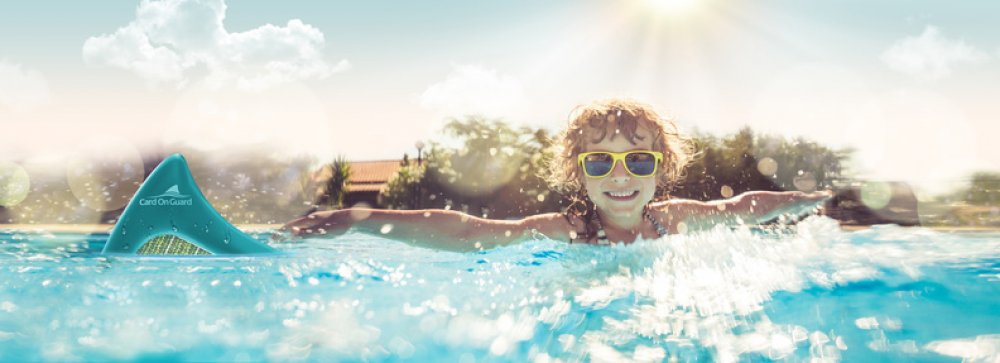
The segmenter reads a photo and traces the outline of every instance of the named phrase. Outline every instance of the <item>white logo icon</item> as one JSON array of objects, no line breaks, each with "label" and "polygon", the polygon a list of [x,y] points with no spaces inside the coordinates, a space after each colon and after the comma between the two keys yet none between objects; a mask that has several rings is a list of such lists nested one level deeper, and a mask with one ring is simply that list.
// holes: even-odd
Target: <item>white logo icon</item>
[{"label": "white logo icon", "polygon": [[161,195],[153,196],[146,198],[140,199],[139,204],[143,206],[188,206],[193,204],[193,202],[189,195],[180,194],[178,186],[175,184],[162,193]]}]

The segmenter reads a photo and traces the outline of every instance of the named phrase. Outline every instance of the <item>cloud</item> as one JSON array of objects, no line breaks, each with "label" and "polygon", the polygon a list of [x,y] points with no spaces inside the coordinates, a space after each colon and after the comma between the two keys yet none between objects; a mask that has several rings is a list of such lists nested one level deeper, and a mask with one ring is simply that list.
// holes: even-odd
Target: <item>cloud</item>
[{"label": "cloud", "polygon": [[170,84],[183,87],[202,75],[211,84],[233,83],[243,89],[261,89],[274,84],[296,80],[321,79],[351,67],[345,59],[332,66],[323,59],[322,51],[325,41],[323,32],[297,19],[290,20],[285,26],[265,25],[243,32],[229,33],[223,25],[227,7],[224,0],[144,0],[139,6],[134,20],[112,33],[88,38],[83,45],[83,58],[88,64],[112,66],[130,71],[154,84]]},{"label": "cloud", "polygon": [[422,94],[420,100],[421,106],[436,113],[440,116],[449,117],[457,117],[476,114],[488,117],[507,118],[517,118],[523,111],[525,103],[525,97],[521,82],[511,76],[499,75],[497,71],[476,65],[455,65],[443,81],[430,85]]},{"label": "cloud", "polygon": [[985,61],[989,56],[985,53],[966,43],[962,39],[954,40],[944,37],[939,29],[934,26],[927,26],[920,36],[902,38],[882,53],[880,59],[892,69],[896,71],[917,77],[924,80],[935,80],[944,78],[951,74],[953,66],[959,63],[975,63]]},{"label": "cloud", "polygon": [[48,102],[50,96],[48,83],[41,73],[30,69],[22,68],[22,65],[0,61],[0,107],[7,108],[19,112],[31,111]]}]

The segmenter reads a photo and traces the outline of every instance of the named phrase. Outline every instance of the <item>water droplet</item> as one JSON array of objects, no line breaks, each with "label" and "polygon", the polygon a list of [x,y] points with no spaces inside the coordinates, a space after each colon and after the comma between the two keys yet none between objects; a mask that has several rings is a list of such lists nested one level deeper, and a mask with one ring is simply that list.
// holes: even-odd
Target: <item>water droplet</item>
[{"label": "water droplet", "polygon": [[124,250],[128,250],[130,249],[130,245],[128,244],[124,244],[123,247]]},{"label": "water droplet", "polygon": [[805,172],[793,178],[793,185],[799,190],[805,192],[811,192],[816,190],[817,185],[817,181],[815,177],[812,172]]},{"label": "water droplet", "polygon": [[720,192],[723,198],[729,198],[733,196],[734,192],[734,191],[731,187],[727,185],[723,185],[721,188]]},{"label": "water droplet", "polygon": [[773,159],[769,157],[765,157],[758,161],[757,166],[758,171],[761,175],[768,176],[772,176],[776,173],[778,166],[777,162]]},{"label": "water droplet", "polygon": [[869,208],[875,210],[884,208],[888,205],[892,198],[892,188],[890,184],[883,182],[866,182],[860,189],[860,197],[862,203]]},{"label": "water droplet", "polygon": [[231,239],[231,232],[227,231],[227,232],[225,236],[223,242],[228,245]]},{"label": "water droplet", "polygon": [[678,234],[686,234],[688,230],[687,225],[683,222],[679,222],[676,227],[677,228]]}]

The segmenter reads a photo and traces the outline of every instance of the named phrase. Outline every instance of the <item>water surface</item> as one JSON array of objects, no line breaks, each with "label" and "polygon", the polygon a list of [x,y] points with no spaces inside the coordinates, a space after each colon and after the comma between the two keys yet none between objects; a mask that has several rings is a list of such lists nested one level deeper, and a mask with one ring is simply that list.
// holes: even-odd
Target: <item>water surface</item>
[{"label": "water surface", "polygon": [[1000,233],[940,233],[925,229],[882,226],[855,232],[842,232],[832,219],[810,218],[793,230],[780,233],[721,228],[708,232],[611,247],[571,245],[543,238],[518,245],[475,253],[455,253],[419,248],[374,236],[351,234],[334,239],[300,239],[277,245],[283,254],[260,257],[217,258],[101,256],[106,234],[43,233],[5,230],[0,236],[0,360],[81,361],[155,359],[186,360],[331,360],[520,361],[750,361],[819,359],[829,361],[997,361],[1000,354]]}]

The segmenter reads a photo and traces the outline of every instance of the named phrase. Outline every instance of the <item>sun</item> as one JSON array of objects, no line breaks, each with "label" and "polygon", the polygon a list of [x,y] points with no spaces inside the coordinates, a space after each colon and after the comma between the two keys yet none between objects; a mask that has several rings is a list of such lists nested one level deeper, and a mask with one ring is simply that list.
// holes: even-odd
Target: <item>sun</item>
[{"label": "sun", "polygon": [[684,13],[689,11],[697,6],[700,0],[647,0],[652,7],[665,14],[675,14]]}]

